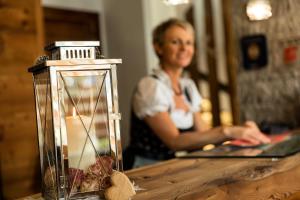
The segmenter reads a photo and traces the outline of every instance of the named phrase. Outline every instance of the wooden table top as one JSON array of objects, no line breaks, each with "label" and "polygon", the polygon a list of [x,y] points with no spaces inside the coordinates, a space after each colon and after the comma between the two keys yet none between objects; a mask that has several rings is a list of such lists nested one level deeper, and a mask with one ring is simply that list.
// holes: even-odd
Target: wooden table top
[{"label": "wooden table top", "polygon": [[[239,199],[248,200],[293,200],[300,199],[300,153],[281,159],[263,158],[238,158],[192,159],[174,159],[153,165],[135,169],[125,172],[128,176],[135,184],[141,188],[133,198],[132,200],[198,200],[206,199],[207,200],[235,200]],[[40,199],[40,194],[24,198],[28,200]]]},{"label": "wooden table top", "polygon": [[300,199],[300,166],[300,153],[292,156],[280,159],[264,158],[243,159],[239,158],[195,159],[174,159],[154,165],[125,172],[140,188],[145,189],[140,191],[134,196],[133,200],[173,199],[180,200],[182,199],[191,200],[195,199],[200,200],[204,199],[215,200],[226,199],[230,200],[241,199],[249,200],[268,199],[294,199],[292,198]]}]

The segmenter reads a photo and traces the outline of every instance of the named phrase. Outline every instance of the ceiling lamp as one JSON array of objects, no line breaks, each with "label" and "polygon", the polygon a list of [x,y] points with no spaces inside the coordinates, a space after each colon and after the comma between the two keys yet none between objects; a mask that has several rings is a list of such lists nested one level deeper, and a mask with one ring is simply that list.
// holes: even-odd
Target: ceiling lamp
[{"label": "ceiling lamp", "polygon": [[264,20],[269,18],[272,16],[272,12],[270,2],[269,0],[249,0],[247,4],[246,11],[247,15],[251,21],[252,20],[256,21],[259,20]]},{"label": "ceiling lamp", "polygon": [[189,3],[189,0],[163,0],[166,5],[174,5],[185,4]]}]

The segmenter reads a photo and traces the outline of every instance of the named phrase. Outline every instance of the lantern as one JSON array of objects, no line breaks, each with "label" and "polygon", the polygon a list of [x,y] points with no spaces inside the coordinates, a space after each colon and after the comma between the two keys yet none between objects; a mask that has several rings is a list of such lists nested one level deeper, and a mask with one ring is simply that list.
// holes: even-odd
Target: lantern
[{"label": "lantern", "polygon": [[104,189],[108,187],[110,183],[109,178],[113,170],[122,171],[122,152],[120,136],[120,115],[118,105],[116,66],[121,63],[121,59],[97,59],[99,42],[95,41],[79,42],[56,42],[46,47],[50,54],[50,59],[46,59],[27,70],[33,73],[36,111],[42,183],[42,194],[45,199],[72,199],[85,198],[100,199]]}]

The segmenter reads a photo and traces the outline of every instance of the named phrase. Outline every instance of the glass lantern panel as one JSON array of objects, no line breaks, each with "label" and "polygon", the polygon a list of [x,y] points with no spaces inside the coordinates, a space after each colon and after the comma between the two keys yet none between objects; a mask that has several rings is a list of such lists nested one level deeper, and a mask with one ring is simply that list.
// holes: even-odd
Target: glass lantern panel
[{"label": "glass lantern panel", "polygon": [[58,72],[58,81],[60,86],[59,95],[61,114],[62,141],[64,150],[64,157],[68,160],[66,169],[69,169],[66,173],[68,177],[68,186],[69,196],[80,195],[87,192],[97,192],[107,186],[107,179],[111,173],[113,164],[113,160],[111,154],[109,139],[109,127],[107,97],[107,93],[105,85],[110,82],[106,81],[108,70],[94,70],[92,71],[68,71]]},{"label": "glass lantern panel", "polygon": [[52,116],[51,101],[50,82],[48,73],[39,73],[41,74],[36,74],[34,78],[35,84],[37,119],[38,133],[40,154],[41,168],[43,181],[42,188],[47,199],[57,199],[57,186],[55,166],[55,150],[53,130]]}]

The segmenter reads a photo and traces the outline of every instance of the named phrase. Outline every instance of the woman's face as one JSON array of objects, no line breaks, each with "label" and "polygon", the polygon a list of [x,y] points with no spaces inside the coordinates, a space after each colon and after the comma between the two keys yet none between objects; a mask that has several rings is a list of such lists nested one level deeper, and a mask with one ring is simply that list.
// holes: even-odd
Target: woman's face
[{"label": "woman's face", "polygon": [[194,38],[193,33],[189,30],[187,30],[179,26],[173,26],[166,30],[164,37],[162,45],[156,45],[155,47],[157,52],[160,56],[160,61],[163,67],[182,68],[188,66],[190,63],[194,54]]}]

